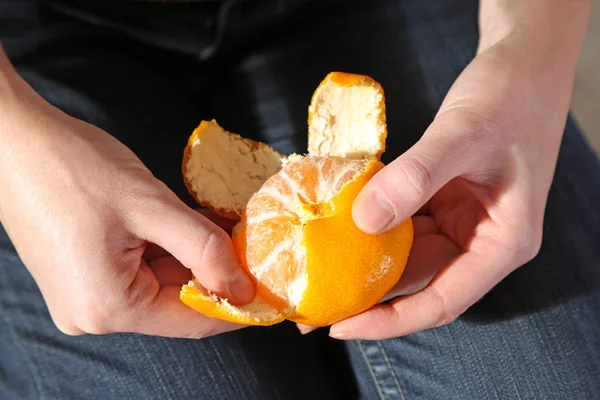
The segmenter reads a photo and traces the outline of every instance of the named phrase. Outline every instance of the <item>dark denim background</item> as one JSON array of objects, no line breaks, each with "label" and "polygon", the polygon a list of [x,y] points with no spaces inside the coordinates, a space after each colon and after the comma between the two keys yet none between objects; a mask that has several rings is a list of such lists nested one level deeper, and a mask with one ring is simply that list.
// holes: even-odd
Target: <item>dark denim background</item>
[{"label": "dark denim background", "polygon": [[[396,399],[591,399],[600,397],[600,174],[598,161],[581,136],[572,120],[568,123],[548,204],[541,255],[511,275],[451,325],[392,340],[342,343],[328,339],[324,329],[302,338],[288,322],[271,328],[252,328],[203,340],[177,340],[129,334],[65,337],[54,328],[38,289],[20,261],[4,232],[0,230],[0,399],[332,399]],[[180,162],[187,137],[200,120],[214,118],[226,129],[267,142],[286,154],[306,150],[307,108],[313,91],[328,71],[339,70],[368,74],[380,82],[385,90],[389,129],[388,148],[384,161],[389,161],[416,142],[427,126],[455,78],[474,55],[477,39],[477,2],[469,0],[338,1],[298,0],[211,1],[203,4],[144,4],[122,1],[0,1],[0,39],[20,73],[41,95],[67,112],[102,127],[133,149],[155,174],[192,206],[181,179]]]}]

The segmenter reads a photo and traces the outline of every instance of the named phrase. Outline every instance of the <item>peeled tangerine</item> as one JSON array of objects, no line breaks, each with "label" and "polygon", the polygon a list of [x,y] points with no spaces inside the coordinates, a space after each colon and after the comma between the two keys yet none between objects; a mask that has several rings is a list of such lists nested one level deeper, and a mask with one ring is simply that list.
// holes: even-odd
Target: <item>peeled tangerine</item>
[{"label": "peeled tangerine", "polygon": [[309,109],[308,155],[292,155],[285,157],[266,145],[226,132],[214,121],[202,123],[191,136],[185,151],[183,173],[189,190],[199,203],[226,217],[240,220],[233,230],[233,240],[238,257],[257,283],[257,296],[250,304],[236,306],[206,290],[194,279],[182,287],[180,298],[188,306],[208,316],[246,325],[271,325],[287,319],[311,326],[326,326],[366,310],[379,302],[398,281],[403,273],[413,241],[413,227],[410,219],[390,231],[374,235],[363,233],[352,221],[352,205],[359,192],[383,165],[379,159],[385,149],[386,131],[384,94],[380,85],[367,76],[334,72],[327,76],[314,93]]}]

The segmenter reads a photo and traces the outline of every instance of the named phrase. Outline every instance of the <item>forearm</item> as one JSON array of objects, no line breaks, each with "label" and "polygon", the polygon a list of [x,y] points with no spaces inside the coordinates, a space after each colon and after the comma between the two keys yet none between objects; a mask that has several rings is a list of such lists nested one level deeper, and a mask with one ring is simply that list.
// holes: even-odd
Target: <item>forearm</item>
[{"label": "forearm", "polygon": [[21,104],[23,101],[23,96],[33,91],[29,85],[20,77],[14,69],[3,48],[0,42],[0,140],[5,148],[8,141],[8,136],[13,129],[8,129],[15,124],[15,119],[19,113],[18,110],[22,109]]},{"label": "forearm", "polygon": [[[546,113],[555,117],[557,121],[566,118],[572,92],[576,66],[587,31],[592,4],[592,0],[480,0],[479,30],[480,34],[478,57],[483,62],[494,66],[495,75],[500,74],[511,90],[518,86],[526,87],[528,91],[536,94],[535,106],[544,108]],[[495,81],[500,81],[497,75]]]},{"label": "forearm", "polygon": [[[13,90],[12,86],[14,79],[14,71],[5,53],[1,43],[0,44],[0,143],[2,143],[3,150],[0,153],[0,174],[4,175],[5,168],[2,167],[3,163],[3,159],[7,158],[10,151],[8,146],[10,141],[9,134],[10,131],[9,126],[12,124],[9,120],[9,115],[12,110],[11,104],[13,95]],[[3,218],[1,206],[4,192],[1,176],[0,177],[0,223],[2,223]]]},{"label": "forearm", "polygon": [[[37,130],[31,128],[34,123],[38,126],[44,126],[43,119],[55,109],[37,93],[14,69],[0,42],[0,141],[4,150],[0,154],[0,167],[2,167],[2,160],[8,156],[10,145],[18,141],[29,140]],[[22,134],[27,131],[27,135]]]},{"label": "forearm", "polygon": [[19,86],[26,86],[19,82],[20,78],[13,68],[0,43],[0,143],[2,143],[3,150],[0,154],[0,173],[1,175],[4,163],[3,161],[8,158],[11,152],[12,144],[15,140],[14,127],[20,111],[18,96]]},{"label": "forearm", "polygon": [[17,174],[17,165],[26,163],[33,157],[40,157],[40,152],[36,153],[41,142],[43,127],[48,126],[47,117],[49,104],[43,100],[23,78],[15,70],[0,43],[0,142],[1,146],[0,155],[0,220],[2,220],[2,206],[6,197],[10,196],[10,191],[6,190],[7,180]]},{"label": "forearm", "polygon": [[4,70],[7,66],[9,63],[8,64],[8,59],[4,50],[4,49],[1,42],[0,45],[0,78],[3,76]]},{"label": "forearm", "polygon": [[11,101],[14,94],[15,86],[16,81],[20,78],[12,66],[0,42],[0,109],[6,104]]},{"label": "forearm", "polygon": [[518,43],[518,47],[515,51],[542,59],[547,58],[555,59],[558,57],[565,68],[574,69],[587,31],[592,4],[592,0],[480,0],[480,8],[479,23],[480,39],[478,53],[482,52],[501,41],[506,40]]}]

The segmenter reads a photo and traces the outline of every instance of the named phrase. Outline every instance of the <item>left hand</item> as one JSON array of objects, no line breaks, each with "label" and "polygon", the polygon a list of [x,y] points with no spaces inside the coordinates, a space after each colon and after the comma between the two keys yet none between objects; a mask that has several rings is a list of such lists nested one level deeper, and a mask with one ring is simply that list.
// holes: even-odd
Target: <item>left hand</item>
[{"label": "left hand", "polygon": [[400,336],[451,323],[507,275],[533,258],[540,249],[545,206],[556,163],[569,105],[572,76],[543,57],[532,56],[517,42],[506,40],[497,43],[478,55],[463,72],[452,87],[434,120],[422,137],[413,147],[381,171],[365,187],[354,204],[354,220],[363,231],[375,233],[390,229],[414,214],[415,239],[407,270],[397,286],[386,298],[409,294],[333,325],[329,335],[339,339],[382,339]]}]

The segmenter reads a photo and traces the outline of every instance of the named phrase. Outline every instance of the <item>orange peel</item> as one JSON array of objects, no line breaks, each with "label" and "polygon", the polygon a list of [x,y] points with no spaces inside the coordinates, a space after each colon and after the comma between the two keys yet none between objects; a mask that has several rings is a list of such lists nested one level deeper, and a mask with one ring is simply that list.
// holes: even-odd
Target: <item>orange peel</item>
[{"label": "orange peel", "polygon": [[213,120],[201,122],[191,135],[185,148],[182,166],[182,171],[186,187],[197,203],[214,211],[219,215],[229,219],[238,220],[243,214],[246,205],[251,196],[258,190],[267,179],[281,169],[281,161],[284,156],[266,144],[241,137],[240,135],[226,131]]}]

